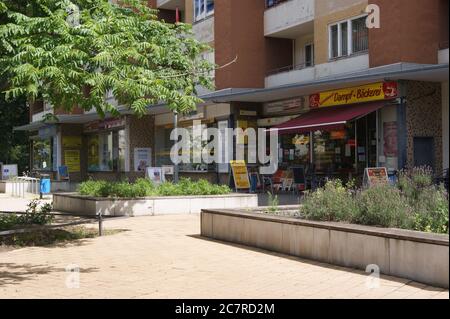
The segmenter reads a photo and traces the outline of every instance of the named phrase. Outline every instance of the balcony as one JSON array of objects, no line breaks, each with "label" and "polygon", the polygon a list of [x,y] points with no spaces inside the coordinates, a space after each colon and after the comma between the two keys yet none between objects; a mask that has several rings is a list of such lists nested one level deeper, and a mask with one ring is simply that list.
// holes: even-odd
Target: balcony
[{"label": "balcony", "polygon": [[320,64],[310,67],[308,67],[303,64],[293,66],[289,66],[272,71],[268,73],[265,79],[265,87],[268,88],[291,84],[302,82],[307,82],[321,79],[327,77],[340,75],[369,69],[369,55],[364,53],[336,60],[326,63]]},{"label": "balcony", "polygon": [[284,38],[292,39],[302,34],[310,34],[314,27],[315,4],[314,0],[300,0],[276,1],[267,1],[267,8],[264,15],[264,32],[265,36]]},{"label": "balcony", "polygon": [[177,9],[184,10],[185,6],[185,0],[157,0],[157,7],[158,9],[175,10]]}]

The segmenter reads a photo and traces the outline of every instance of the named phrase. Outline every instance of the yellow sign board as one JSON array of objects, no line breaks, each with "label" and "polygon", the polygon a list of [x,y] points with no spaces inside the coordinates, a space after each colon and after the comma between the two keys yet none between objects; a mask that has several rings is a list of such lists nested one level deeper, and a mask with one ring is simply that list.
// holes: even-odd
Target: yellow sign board
[{"label": "yellow sign board", "polygon": [[81,136],[63,136],[62,139],[62,146],[67,149],[80,148],[81,148],[82,144],[82,141]]},{"label": "yellow sign board", "polygon": [[80,151],[78,150],[68,150],[64,151],[64,160],[65,166],[67,166],[69,173],[78,172],[80,172]]},{"label": "yellow sign board", "polygon": [[247,167],[245,161],[230,161],[230,163],[232,170],[234,182],[236,190],[241,189],[250,189],[250,182]]},{"label": "yellow sign board", "polygon": [[357,87],[354,87],[337,90],[328,91],[311,95],[310,98],[310,108],[316,108],[334,106],[377,101],[396,98],[398,95],[398,87],[397,82],[380,82]]}]

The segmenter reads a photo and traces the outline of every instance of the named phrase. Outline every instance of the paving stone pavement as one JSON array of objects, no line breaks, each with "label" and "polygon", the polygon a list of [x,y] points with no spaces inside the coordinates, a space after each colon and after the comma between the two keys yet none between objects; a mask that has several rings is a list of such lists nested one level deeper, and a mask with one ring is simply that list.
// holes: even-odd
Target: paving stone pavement
[{"label": "paving stone pavement", "polygon": [[[449,298],[449,291],[393,277],[381,277],[379,289],[366,289],[367,275],[363,272],[300,259],[251,248],[213,241],[199,237],[199,215],[178,215],[174,216],[144,217],[112,220],[105,221],[106,228],[128,230],[119,234],[51,247],[33,247],[0,252],[0,298],[216,298],[288,298]],[[69,264],[79,265],[79,288],[68,288],[66,284],[71,284],[75,274],[65,271]]]}]

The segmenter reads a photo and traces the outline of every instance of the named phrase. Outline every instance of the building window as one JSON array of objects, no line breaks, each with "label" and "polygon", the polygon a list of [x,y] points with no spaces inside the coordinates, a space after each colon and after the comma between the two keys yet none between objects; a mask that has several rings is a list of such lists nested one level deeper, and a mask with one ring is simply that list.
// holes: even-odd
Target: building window
[{"label": "building window", "polygon": [[314,66],[314,48],[313,44],[307,44],[305,47],[305,67],[310,67]]},{"label": "building window", "polygon": [[125,158],[126,148],[125,133],[124,129],[119,131],[107,132],[95,134],[88,137],[88,172],[102,172],[125,171]]},{"label": "building window", "polygon": [[339,22],[329,26],[329,58],[331,59],[348,56],[357,53],[368,51],[368,30],[366,24],[366,16]]},{"label": "building window", "polygon": [[368,29],[366,25],[366,17],[362,17],[352,21],[352,49],[354,53],[367,51],[368,49]]},{"label": "building window", "polygon": [[202,19],[214,13],[214,0],[194,0],[194,20],[197,21]]}]

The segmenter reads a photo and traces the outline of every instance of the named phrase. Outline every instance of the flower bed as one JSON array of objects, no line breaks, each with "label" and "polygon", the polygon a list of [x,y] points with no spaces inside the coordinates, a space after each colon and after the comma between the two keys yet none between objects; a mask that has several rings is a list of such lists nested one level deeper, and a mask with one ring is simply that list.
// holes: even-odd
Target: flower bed
[{"label": "flower bed", "polygon": [[447,192],[443,186],[434,186],[431,171],[423,168],[417,168],[410,171],[404,171],[400,173],[398,186],[381,185],[366,189],[356,189],[352,184],[344,186],[340,180],[329,181],[325,187],[306,195],[300,209],[301,217],[309,220],[345,222],[363,225],[405,229],[436,233],[449,233],[449,205]]},{"label": "flower bed", "polygon": [[231,189],[225,185],[214,185],[205,180],[201,180],[194,182],[189,179],[182,179],[176,184],[168,182],[158,185],[154,185],[149,179],[138,179],[135,183],[123,182],[89,181],[80,184],[78,191],[82,195],[105,198],[137,198],[159,196],[183,196],[206,195],[225,195],[231,193]]},{"label": "flower bed", "polygon": [[170,183],[164,183],[156,186],[146,179],[141,179],[132,184],[127,182],[111,183],[103,181],[89,181],[81,184],[78,193],[54,194],[53,199],[54,206],[56,211],[88,215],[95,215],[99,213],[108,216],[132,216],[155,215],[200,213],[202,208],[252,208],[258,205],[257,195],[251,194],[233,194],[228,186],[214,185],[204,180],[193,182],[188,179],[182,179],[178,184]]}]

